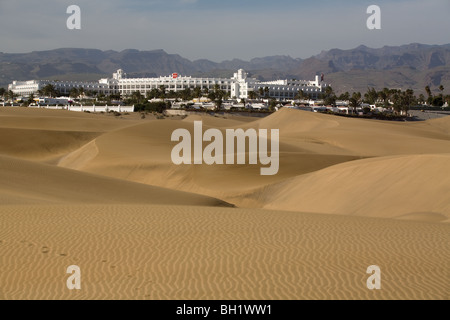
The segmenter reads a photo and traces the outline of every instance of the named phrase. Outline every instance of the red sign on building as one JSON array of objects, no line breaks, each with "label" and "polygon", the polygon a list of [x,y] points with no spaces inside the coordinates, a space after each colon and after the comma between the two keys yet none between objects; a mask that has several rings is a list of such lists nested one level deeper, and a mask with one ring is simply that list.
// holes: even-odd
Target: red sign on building
[{"label": "red sign on building", "polygon": [[178,73],[173,73],[172,75],[173,79],[177,79],[178,77]]}]

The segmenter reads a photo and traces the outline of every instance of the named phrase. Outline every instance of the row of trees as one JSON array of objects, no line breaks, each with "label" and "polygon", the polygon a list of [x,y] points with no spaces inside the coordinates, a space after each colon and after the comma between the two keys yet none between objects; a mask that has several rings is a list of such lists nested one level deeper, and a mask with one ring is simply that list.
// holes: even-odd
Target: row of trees
[{"label": "row of trees", "polygon": [[269,98],[269,95],[270,91],[269,87],[266,87],[262,88],[262,87],[257,90],[259,91],[251,91],[248,93],[249,99],[253,99],[252,100],[256,99]]},{"label": "row of trees", "polygon": [[337,100],[348,101],[350,105],[355,111],[364,103],[386,108],[393,108],[398,114],[409,110],[411,106],[419,104],[426,104],[442,107],[446,101],[450,104],[450,95],[444,96],[443,94],[444,88],[441,84],[439,88],[441,92],[438,96],[433,96],[428,85],[425,89],[428,95],[427,100],[422,93],[417,98],[411,88],[404,91],[399,89],[392,89],[384,88],[378,92],[375,88],[368,88],[367,92],[363,95],[359,92],[353,92],[352,94],[346,92],[337,96],[331,86],[327,87],[321,97],[326,105],[331,105],[335,106]]},{"label": "row of trees", "polygon": [[[440,84],[439,89],[440,93],[438,95],[434,95],[432,94],[430,86],[426,86],[425,89],[426,92],[428,97],[427,97],[426,101],[428,105],[437,106],[441,106],[445,104],[445,102],[449,103],[450,105],[450,95],[448,95],[444,96],[444,86]],[[422,95],[418,98],[422,100],[423,101],[425,101],[425,97]]]},{"label": "row of trees", "polygon": [[0,97],[4,97],[2,98],[4,99],[13,101],[19,96],[12,91],[10,89],[9,91],[3,88],[0,88]]},{"label": "row of trees", "polygon": [[[335,106],[337,100],[349,101],[351,107],[356,110],[363,103],[380,106],[387,108],[391,108],[400,113],[408,110],[412,105],[421,104],[425,104],[437,106],[441,106],[446,102],[450,102],[450,95],[443,96],[444,88],[441,84],[439,88],[441,94],[433,95],[429,86],[425,87],[427,98],[422,94],[416,97],[413,90],[409,89],[404,91],[396,89],[391,89],[385,88],[379,91],[374,88],[368,88],[367,92],[363,95],[359,92],[336,94],[331,86],[326,87],[325,92],[318,97],[324,100],[324,104]],[[224,99],[230,99],[230,93],[226,92],[217,85],[212,89],[196,87],[192,89],[188,88],[181,91],[168,91],[165,86],[161,86],[157,89],[153,89],[144,95],[138,91],[134,92],[129,96],[123,99],[126,104],[146,104],[150,100],[157,98],[164,100],[169,99],[191,100],[195,98],[207,97],[215,103],[218,108],[220,108]],[[82,88],[73,88],[68,95],[73,98],[77,98],[82,97],[87,98],[91,97],[103,102],[110,103],[114,100],[122,100],[119,94],[115,95],[105,96],[104,94],[93,91],[86,91]],[[37,92],[39,96],[55,97],[60,95],[53,85],[49,84]],[[258,91],[249,91],[249,99],[269,98],[269,87],[258,89]],[[13,92],[0,87],[0,96],[13,101],[18,96]],[[310,95],[300,90],[295,97],[297,99],[311,99]],[[31,95],[27,102],[32,103],[35,95]]]},{"label": "row of trees", "polygon": [[138,91],[133,92],[131,95],[124,99],[126,104],[144,104],[153,99],[162,99],[163,101],[166,99],[178,99],[184,101],[192,100],[196,98],[207,97],[212,101],[214,101],[217,106],[220,107],[225,99],[229,99],[231,94],[221,89],[219,85],[215,85],[215,86],[211,91],[207,88],[202,89],[198,87],[193,89],[187,88],[183,90],[175,92],[173,91],[167,91],[166,86],[160,86],[159,89],[153,89],[149,91],[144,95]]}]

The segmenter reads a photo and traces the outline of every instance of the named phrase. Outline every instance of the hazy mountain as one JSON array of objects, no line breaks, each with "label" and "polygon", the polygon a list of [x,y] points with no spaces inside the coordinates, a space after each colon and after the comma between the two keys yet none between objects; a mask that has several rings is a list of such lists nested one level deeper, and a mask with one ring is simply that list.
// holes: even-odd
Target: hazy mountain
[{"label": "hazy mountain", "polygon": [[363,46],[350,50],[343,50],[335,49],[323,52],[307,60],[295,71],[297,75],[308,78],[320,70],[326,74],[326,80],[332,82],[332,86],[341,91],[353,90],[364,91],[370,85],[378,88],[387,87],[407,89],[411,88],[423,93],[425,85],[430,85],[433,91],[438,91],[438,87],[442,84],[446,88],[450,89],[450,45],[434,46],[418,44],[411,44],[397,47],[386,46],[380,49],[373,49]]},{"label": "hazy mountain", "polygon": [[184,75],[203,76],[230,77],[237,69],[242,68],[249,72],[251,76],[263,80],[283,78],[313,79],[316,74],[324,73],[326,82],[330,83],[336,91],[365,91],[369,85],[380,89],[384,87],[409,88],[421,91],[429,84],[434,91],[441,84],[450,89],[450,45],[434,45],[410,44],[402,46],[374,49],[362,46],[349,50],[331,49],[304,60],[285,56],[275,56],[255,58],[249,61],[235,59],[218,63],[206,59],[191,61],[177,54],[168,54],[164,50],[142,51],[129,49],[120,52],[89,49],[73,49],[69,48],[18,54],[10,54],[0,53],[0,86],[6,86],[14,80],[47,79],[72,80],[97,80],[102,77],[108,77],[120,67],[132,77],[151,77],[170,74],[176,72]]},{"label": "hazy mountain", "polygon": [[358,69],[365,70],[369,69],[382,70],[390,70],[394,68],[407,66],[419,70],[425,70],[436,67],[448,65],[450,62],[450,45],[438,46],[432,46],[417,44],[412,44],[398,47],[390,47],[386,46],[380,49],[373,49],[363,46],[350,50],[345,50],[334,49],[320,54],[314,57],[322,61],[333,61],[334,66],[341,71],[346,71]]}]

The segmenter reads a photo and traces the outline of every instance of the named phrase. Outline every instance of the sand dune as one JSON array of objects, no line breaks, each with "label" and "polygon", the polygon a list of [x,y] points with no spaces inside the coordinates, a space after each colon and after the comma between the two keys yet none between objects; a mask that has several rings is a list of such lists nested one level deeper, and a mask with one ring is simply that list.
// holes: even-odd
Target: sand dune
[{"label": "sand dune", "polygon": [[[228,116],[200,115],[162,120],[142,119],[136,114],[119,118],[107,115],[21,108],[0,108],[0,299],[358,299],[448,299],[450,212],[450,117],[415,123],[398,123],[355,119],[284,109],[266,118],[256,119]],[[180,127],[193,131],[193,121],[202,120],[205,128],[264,128],[280,130],[280,170],[276,176],[260,176],[260,165],[209,165],[175,166],[169,154],[175,144],[170,141],[171,133]],[[76,264],[82,269],[82,291],[69,291],[66,287],[66,267]],[[382,290],[372,291],[366,288],[367,266],[377,264],[382,269]],[[231,203],[240,208],[229,208]]]},{"label": "sand dune", "polygon": [[84,203],[113,203],[117,204],[124,203],[134,203],[184,205],[205,205],[209,206],[220,205],[230,206],[225,202],[204,196],[156,187],[137,184],[105,177],[101,177],[86,173],[78,172],[53,166],[25,161],[0,155],[0,199],[2,205],[19,204]]},{"label": "sand dune", "polygon": [[[285,109],[256,123],[248,124],[264,128],[280,128],[280,135],[285,143],[289,143],[306,148],[308,142],[325,145],[328,154],[333,154],[338,150],[339,154],[354,155],[365,157],[384,156],[408,154],[437,153],[446,153],[450,148],[450,133],[443,129],[446,125],[450,126],[447,118],[432,120],[426,123],[414,123],[392,122],[373,120],[355,119],[295,110]],[[323,154],[324,150],[317,150]]]},{"label": "sand dune", "polygon": [[[262,186],[281,181],[286,178],[315,171],[336,164],[360,158],[354,156],[312,153],[293,145],[280,143],[280,172],[274,176],[260,176],[260,166],[248,165],[228,165],[210,166],[206,165],[184,166],[177,166],[172,163],[171,152],[176,143],[171,142],[171,133],[180,127],[193,131],[193,123],[185,120],[171,122],[153,121],[107,133],[95,139],[95,146],[91,143],[61,159],[59,166],[70,168],[136,182],[204,194],[225,199],[233,198],[237,205],[243,205],[249,199],[241,199],[235,196]],[[213,123],[217,129],[222,127],[227,120],[205,117],[204,128],[210,128]]]},{"label": "sand dune", "polygon": [[435,130],[439,132],[441,132],[447,135],[450,135],[450,117],[442,117],[444,118],[433,119],[423,122],[416,123],[415,126],[427,130]]},{"label": "sand dune", "polygon": [[233,116],[220,116],[198,115],[190,115],[182,121],[186,122],[202,121],[204,125],[208,127],[219,128],[229,128],[237,126],[241,126],[246,123],[253,122],[258,120],[258,118],[245,117]]},{"label": "sand dune", "polygon": [[[92,143],[68,155],[59,162],[60,166],[136,182],[198,193],[226,200],[239,206],[252,207],[260,207],[265,200],[251,194],[259,194],[258,190],[274,183],[281,183],[287,179],[297,177],[339,164],[354,160],[383,156],[447,152],[450,148],[450,136],[444,132],[440,126],[444,121],[434,121],[426,126],[407,123],[390,123],[379,121],[352,119],[295,110],[283,110],[266,118],[247,123],[230,122],[226,119],[207,116],[190,116],[182,121],[152,121],[103,134]],[[225,129],[228,122],[232,127],[253,128],[280,128],[280,170],[276,176],[260,176],[259,166],[237,165],[209,166],[205,165],[187,166],[176,166],[172,164],[170,154],[175,143],[170,142],[171,133],[177,128],[186,128],[192,132],[193,121],[203,120],[204,130],[211,127]]]},{"label": "sand dune", "polygon": [[[265,208],[312,212],[331,213],[393,218],[408,215],[413,219],[415,213],[431,211],[430,220],[436,220],[436,215],[440,215],[442,220],[450,219],[450,153],[440,155],[427,155],[401,156],[361,160],[338,165],[307,175],[301,176],[267,188],[263,192],[259,197],[267,200]],[[421,214],[419,219],[424,219],[427,214]]]},{"label": "sand dune", "polygon": [[11,156],[23,159],[42,161],[49,161],[56,159],[80,148],[100,135],[100,133],[92,132],[62,131],[49,130],[27,129],[0,128],[0,154]]},{"label": "sand dune", "polygon": [[106,132],[138,123],[138,121],[124,119],[106,115],[78,112],[74,112],[63,110],[34,109],[26,108],[0,108],[0,128],[32,129],[43,130],[69,131],[86,132]]},{"label": "sand dune", "polygon": [[134,125],[139,122],[115,118],[111,116],[71,112],[63,110],[52,110],[21,108],[0,108],[0,154],[16,157],[23,159],[43,161],[53,163],[63,156],[82,147],[103,133]]}]

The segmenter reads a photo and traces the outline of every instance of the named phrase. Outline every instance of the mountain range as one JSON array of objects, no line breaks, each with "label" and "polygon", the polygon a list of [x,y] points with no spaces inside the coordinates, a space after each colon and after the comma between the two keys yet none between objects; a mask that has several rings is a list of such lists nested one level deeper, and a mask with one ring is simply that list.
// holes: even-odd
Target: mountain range
[{"label": "mountain range", "polygon": [[262,80],[285,79],[313,79],[316,74],[325,73],[325,82],[329,83],[337,93],[357,91],[365,92],[368,87],[374,87],[378,90],[384,87],[404,89],[410,88],[419,93],[424,93],[425,86],[429,85],[434,92],[439,92],[438,86],[443,85],[447,92],[450,87],[450,45],[427,45],[415,43],[401,46],[387,46],[376,49],[361,46],[348,50],[334,49],[322,52],[307,59],[293,58],[289,56],[274,56],[255,58],[247,61],[235,59],[218,63],[206,59],[191,61],[177,54],[169,54],[163,50],[141,51],[130,49],[119,52],[110,50],[64,48],[46,51],[34,51],[30,53],[0,53],[0,87],[5,87],[14,80],[48,79],[63,80],[88,80],[95,81],[103,77],[110,77],[112,73],[121,67],[130,77],[155,77],[176,72],[183,75],[211,77],[231,77],[236,70],[242,68],[246,70],[250,76]]}]

